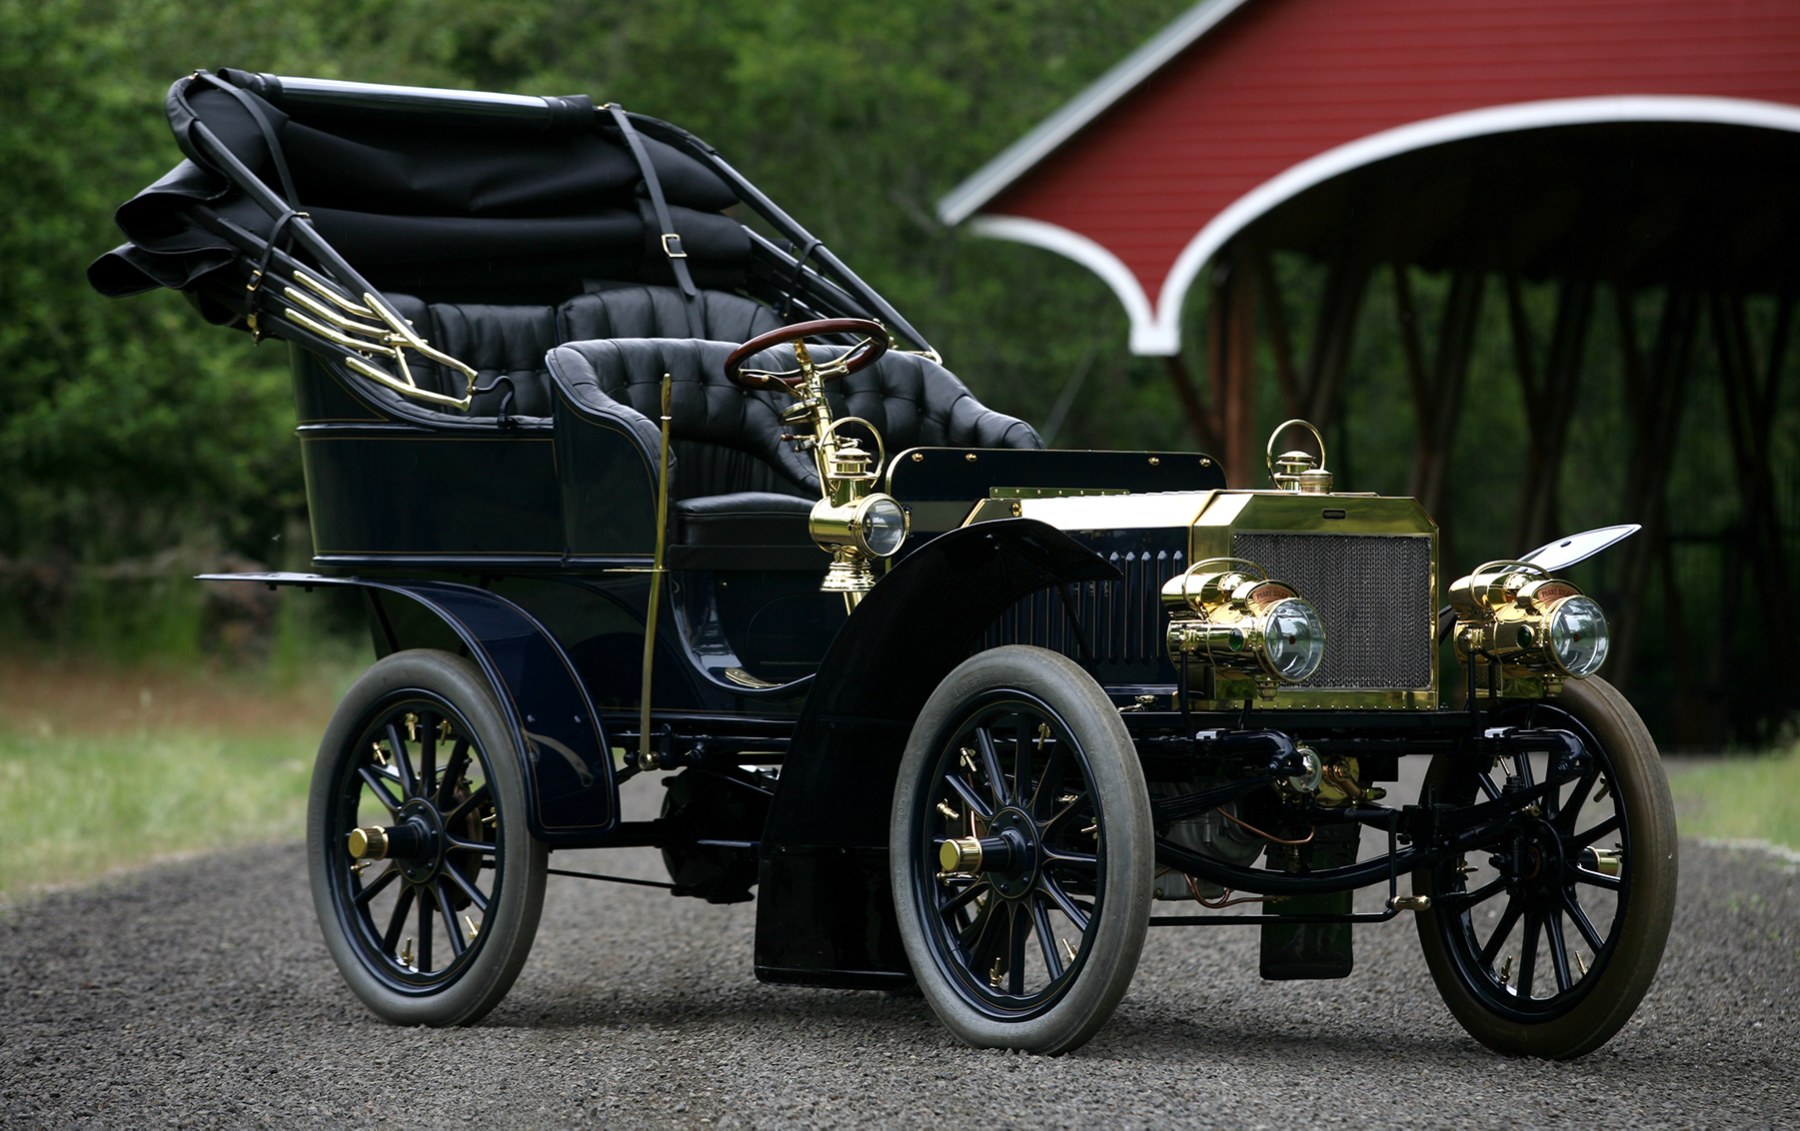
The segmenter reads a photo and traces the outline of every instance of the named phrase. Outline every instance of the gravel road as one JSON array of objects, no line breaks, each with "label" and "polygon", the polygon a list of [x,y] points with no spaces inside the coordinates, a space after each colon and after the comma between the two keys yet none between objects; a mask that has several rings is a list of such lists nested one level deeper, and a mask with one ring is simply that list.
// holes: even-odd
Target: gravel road
[{"label": "gravel road", "polygon": [[[754,905],[712,907],[652,890],[553,878],[537,947],[510,997],[478,1028],[450,1031],[391,1028],[371,1018],[342,986],[313,925],[301,846],[287,844],[160,865],[87,889],[42,895],[0,909],[0,1124],[8,1126],[571,1125],[1295,1126],[1328,1125],[1800,1126],[1800,867],[1762,851],[1683,842],[1679,914],[1658,981],[1630,1025],[1602,1050],[1570,1064],[1501,1059],[1464,1036],[1432,989],[1409,922],[1359,928],[1356,973],[1341,982],[1261,983],[1256,974],[1254,928],[1153,931],[1133,989],[1107,1028],[1080,1052],[1056,1060],[955,1047],[917,997],[762,986],[751,975]],[[652,853],[558,853],[555,866],[657,874]]]}]

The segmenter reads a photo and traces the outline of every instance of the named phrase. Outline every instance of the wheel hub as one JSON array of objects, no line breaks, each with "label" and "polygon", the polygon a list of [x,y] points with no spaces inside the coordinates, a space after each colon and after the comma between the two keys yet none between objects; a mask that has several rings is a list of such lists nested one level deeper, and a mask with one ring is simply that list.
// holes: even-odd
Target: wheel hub
[{"label": "wheel hub", "polygon": [[1491,863],[1507,877],[1509,887],[1516,891],[1538,895],[1553,894],[1561,884],[1564,873],[1564,855],[1561,837],[1549,821],[1537,818],[1528,820],[1520,830],[1509,852],[1494,857]]},{"label": "wheel hub", "polygon": [[1037,826],[1024,811],[1009,807],[998,812],[989,824],[989,836],[945,839],[939,850],[939,862],[945,871],[980,873],[1000,896],[1009,899],[1021,899],[1033,890],[1042,861],[1041,844]]},{"label": "wheel hub", "polygon": [[388,859],[395,862],[405,879],[413,883],[425,883],[436,876],[443,862],[443,828],[441,815],[426,801],[416,798],[405,803],[399,813],[400,821],[392,826],[367,826],[354,829],[348,834],[346,845],[349,855],[356,860]]}]

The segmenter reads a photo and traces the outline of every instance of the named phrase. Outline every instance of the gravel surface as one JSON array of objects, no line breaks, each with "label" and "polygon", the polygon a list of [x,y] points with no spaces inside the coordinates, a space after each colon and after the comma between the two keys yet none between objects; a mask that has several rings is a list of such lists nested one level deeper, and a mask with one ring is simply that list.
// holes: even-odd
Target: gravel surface
[{"label": "gravel surface", "polygon": [[[1266,983],[1257,979],[1255,928],[1153,931],[1131,993],[1100,1036],[1071,1056],[1049,1059],[955,1047],[918,997],[763,986],[752,975],[753,904],[717,908],[647,889],[553,878],[534,954],[508,999],[479,1027],[450,1031],[392,1028],[373,1019],[339,982],[313,921],[300,845],[265,847],[153,867],[93,888],[40,895],[0,909],[0,1125],[14,1126],[615,1125],[1293,1126],[1334,1125],[1800,1126],[1793,1050],[1800,1046],[1800,866],[1764,852],[1685,841],[1677,921],[1657,983],[1630,1025],[1602,1049],[1572,1064],[1503,1059],[1475,1044],[1454,1022],[1431,987],[1410,923],[1358,927],[1356,972],[1345,981]],[[657,875],[654,853],[557,853],[552,866]]]}]

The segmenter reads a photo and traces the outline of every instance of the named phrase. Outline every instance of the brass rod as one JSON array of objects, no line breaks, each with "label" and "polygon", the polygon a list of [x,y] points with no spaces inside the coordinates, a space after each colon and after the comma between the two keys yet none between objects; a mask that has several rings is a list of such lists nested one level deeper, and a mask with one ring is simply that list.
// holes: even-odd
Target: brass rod
[{"label": "brass rod", "polygon": [[659,615],[665,556],[670,467],[672,383],[672,374],[664,373],[661,389],[660,441],[656,529],[651,584],[648,603],[641,679],[639,721],[639,766],[644,769],[655,769],[656,761],[651,751],[651,697],[657,623]]}]

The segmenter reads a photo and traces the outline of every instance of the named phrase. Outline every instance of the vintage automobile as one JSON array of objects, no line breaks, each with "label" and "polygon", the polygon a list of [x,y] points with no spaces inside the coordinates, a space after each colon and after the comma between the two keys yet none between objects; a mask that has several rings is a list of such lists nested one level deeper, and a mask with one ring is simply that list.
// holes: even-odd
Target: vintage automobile
[{"label": "vintage automobile", "polygon": [[[673,894],[724,903],[756,898],[755,976],[771,983],[920,990],[951,1033],[965,1043],[1059,1054],[1093,1037],[1128,989],[1149,927],[1259,926],[1264,978],[1338,978],[1352,970],[1352,927],[1411,915],[1440,994],[1474,1038],[1504,1053],[1569,1058],[1599,1047],[1629,1019],[1653,980],[1671,922],[1677,871],[1673,809],[1655,745],[1628,702],[1594,674],[1608,652],[1605,616],[1562,572],[1636,528],[1606,528],[1441,578],[1436,525],[1415,500],[1340,490],[1312,425],[1289,421],[1269,440],[1270,485],[1232,486],[1202,453],[1046,451],[1029,425],[984,407],[903,316],[703,142],[669,124],[585,99],[424,90],[221,70],[180,79],[166,105],[185,162],[119,209],[128,241],[90,269],[106,294],[179,287],[209,320],[289,342],[315,572],[254,575],[263,585],[359,593],[379,657],[339,705],[318,752],[307,815],[311,889],[326,944],[351,989],[375,1014],[400,1025],[473,1023],[502,1000],[528,956],[556,848],[659,847]],[[667,786],[660,817],[624,819],[620,783],[654,773]],[[1428,760],[1417,798],[1388,798],[1404,758]]]}]

